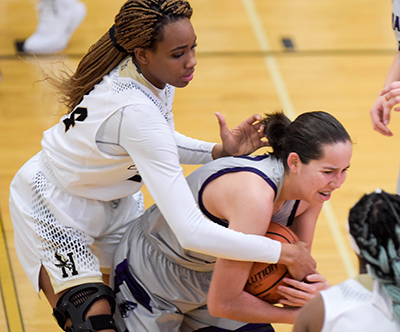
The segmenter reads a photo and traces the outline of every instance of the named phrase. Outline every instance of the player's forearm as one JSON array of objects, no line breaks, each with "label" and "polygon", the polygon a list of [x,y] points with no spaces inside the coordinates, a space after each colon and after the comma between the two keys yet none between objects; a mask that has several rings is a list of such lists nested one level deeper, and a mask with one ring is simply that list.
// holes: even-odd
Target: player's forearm
[{"label": "player's forearm", "polygon": [[257,298],[246,292],[242,292],[237,298],[224,300],[220,298],[218,302],[214,304],[213,302],[209,301],[208,306],[209,311],[212,316],[235,320],[250,323],[276,323],[293,324],[297,316],[299,309],[297,308],[285,308],[277,307]]},{"label": "player's forearm", "polygon": [[216,144],[213,148],[212,152],[212,156],[214,160],[219,158],[229,156],[229,154],[225,152],[222,145],[220,144]]},{"label": "player's forearm", "polygon": [[395,56],[388,73],[385,80],[385,86],[395,81],[400,81],[400,69],[399,58],[399,54],[398,52]]}]

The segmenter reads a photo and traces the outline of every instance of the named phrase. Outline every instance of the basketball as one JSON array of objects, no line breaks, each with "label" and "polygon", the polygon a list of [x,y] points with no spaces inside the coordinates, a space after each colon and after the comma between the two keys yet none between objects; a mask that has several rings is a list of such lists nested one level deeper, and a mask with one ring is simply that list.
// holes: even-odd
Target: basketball
[{"label": "basketball", "polygon": [[[282,281],[283,278],[291,278],[286,266],[282,264],[278,264],[258,263],[254,263],[245,287],[245,291],[269,303],[274,304],[282,297],[276,293],[276,290],[279,285],[284,284]],[[283,243],[294,243],[299,240],[295,233],[287,227],[275,222],[271,222],[268,229],[266,236],[271,239],[279,241]]]}]

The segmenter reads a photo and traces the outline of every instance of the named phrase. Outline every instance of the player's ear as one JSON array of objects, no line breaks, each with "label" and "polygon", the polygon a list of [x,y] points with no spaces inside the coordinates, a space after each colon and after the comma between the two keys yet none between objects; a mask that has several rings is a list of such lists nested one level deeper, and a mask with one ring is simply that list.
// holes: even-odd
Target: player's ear
[{"label": "player's ear", "polygon": [[146,65],[148,64],[147,49],[139,47],[138,47],[134,49],[134,54],[136,59],[142,64]]},{"label": "player's ear", "polygon": [[289,168],[293,173],[297,173],[299,168],[301,164],[301,161],[299,155],[295,152],[291,152],[288,157],[287,159],[287,163]]}]

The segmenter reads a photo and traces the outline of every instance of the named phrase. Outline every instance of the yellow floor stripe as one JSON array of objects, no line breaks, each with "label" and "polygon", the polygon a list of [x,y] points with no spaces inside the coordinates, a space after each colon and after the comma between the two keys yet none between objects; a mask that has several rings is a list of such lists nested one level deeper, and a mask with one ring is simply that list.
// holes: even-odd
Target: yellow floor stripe
[{"label": "yellow floor stripe", "polygon": [[10,261],[6,244],[6,240],[4,232],[2,219],[0,213],[0,285],[2,296],[3,305],[5,312],[5,316],[9,332],[24,332],[24,329],[21,316],[13,275],[11,268]]}]

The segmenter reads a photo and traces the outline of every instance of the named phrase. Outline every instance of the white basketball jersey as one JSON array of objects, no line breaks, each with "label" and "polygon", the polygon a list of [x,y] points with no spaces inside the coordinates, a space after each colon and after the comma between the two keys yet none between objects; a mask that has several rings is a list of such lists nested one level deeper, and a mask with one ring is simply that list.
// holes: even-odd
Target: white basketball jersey
[{"label": "white basketball jersey", "polygon": [[345,331],[358,332],[400,332],[400,323],[394,319],[393,312],[391,305],[391,300],[380,287],[380,285],[375,281],[373,292],[370,292],[354,279],[349,279],[342,283],[320,292],[324,302],[325,312],[325,319],[322,332],[341,332]]},{"label": "white basketball jersey", "polygon": [[[174,129],[172,106],[174,94],[174,87],[167,85],[163,91],[151,91],[149,85],[145,86],[144,82],[140,83],[137,74],[135,80],[124,74],[124,70],[130,70],[131,58],[125,61],[103,78],[72,112],[60,119],[59,123],[45,132],[42,141],[42,149],[44,157],[44,162],[50,179],[69,193],[93,199],[108,200],[124,197],[137,192],[143,184],[131,156],[127,152],[114,155],[100,151],[96,138],[102,124],[116,112],[129,105],[141,105],[160,114],[149,114],[149,117],[161,115],[169,125],[172,133]],[[161,92],[165,94],[164,103],[160,97]]]}]

